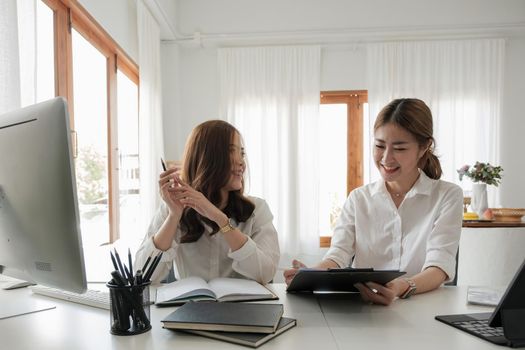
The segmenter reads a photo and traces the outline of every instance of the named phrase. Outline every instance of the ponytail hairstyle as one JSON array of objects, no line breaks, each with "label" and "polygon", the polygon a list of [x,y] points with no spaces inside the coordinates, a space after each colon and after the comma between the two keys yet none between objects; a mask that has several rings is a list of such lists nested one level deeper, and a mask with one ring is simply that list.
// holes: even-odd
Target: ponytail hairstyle
[{"label": "ponytail hairstyle", "polygon": [[[188,139],[184,152],[181,179],[195,190],[201,192],[214,206],[219,206],[221,201],[221,189],[228,184],[232,171],[232,161],[230,147],[235,134],[241,134],[230,124],[221,120],[212,120],[202,123],[194,128]],[[183,212],[180,223],[182,232],[181,243],[189,243],[197,241],[204,232],[204,222],[212,228],[212,235],[220,229],[216,223],[201,215],[193,209],[186,207]],[[255,206],[243,193],[244,189],[244,179],[241,189],[236,191],[230,191],[228,195],[227,204],[223,211],[227,216],[233,218],[238,222],[245,222],[253,213]]]},{"label": "ponytail hairstyle", "polygon": [[418,166],[430,179],[438,179],[442,176],[442,171],[439,159],[433,152],[435,141],[433,137],[433,124],[432,115],[430,109],[422,100],[413,98],[403,98],[393,100],[380,111],[374,125],[374,131],[387,124],[392,123],[404,129],[414,136],[421,149],[425,148],[425,152],[418,162]]}]

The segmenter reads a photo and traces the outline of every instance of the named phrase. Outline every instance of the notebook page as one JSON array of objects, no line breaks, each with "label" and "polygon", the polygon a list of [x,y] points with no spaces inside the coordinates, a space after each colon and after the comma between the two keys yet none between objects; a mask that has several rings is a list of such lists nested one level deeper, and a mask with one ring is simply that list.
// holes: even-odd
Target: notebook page
[{"label": "notebook page", "polygon": [[274,295],[269,290],[262,285],[257,282],[252,280],[232,278],[215,278],[208,282],[209,286],[213,290],[217,297],[219,299],[225,296],[253,296],[266,297],[270,298]]},{"label": "notebook page", "polygon": [[157,288],[157,297],[156,302],[158,303],[163,302],[180,297],[181,296],[189,294],[193,291],[202,290],[210,290],[209,286],[203,278],[197,277],[189,277],[168,284],[161,287]]}]

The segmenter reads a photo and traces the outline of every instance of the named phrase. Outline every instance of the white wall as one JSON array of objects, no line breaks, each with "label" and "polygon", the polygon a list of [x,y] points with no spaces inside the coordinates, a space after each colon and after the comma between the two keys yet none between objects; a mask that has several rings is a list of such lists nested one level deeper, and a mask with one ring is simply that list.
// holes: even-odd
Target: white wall
[{"label": "white wall", "polygon": [[[165,138],[166,157],[177,159],[181,157],[186,137],[194,125],[217,116],[219,105],[218,94],[217,47],[245,45],[252,39],[252,46],[273,41],[282,45],[279,35],[289,43],[313,43],[311,37],[318,37],[322,45],[321,89],[328,90],[367,89],[365,73],[365,45],[366,41],[389,40],[399,38],[472,37],[491,34],[507,37],[506,66],[502,107],[501,134],[501,164],[505,170],[501,190],[501,205],[508,207],[525,207],[525,187],[521,183],[521,174],[525,173],[525,157],[521,156],[521,139],[525,133],[525,120],[521,103],[525,82],[525,1],[511,0],[501,3],[488,0],[449,0],[437,2],[430,0],[376,0],[358,3],[341,0],[329,0],[321,2],[314,0],[273,0],[262,2],[239,0],[212,1],[208,0],[179,0],[178,5],[178,17],[175,21],[179,32],[188,34],[198,31],[202,33],[202,47],[186,45],[182,39],[179,53],[179,76],[170,75],[164,66],[164,92],[164,126],[177,128],[165,132],[177,134],[177,138]],[[162,46],[163,62],[177,61],[172,55],[175,42],[165,42]],[[180,87],[180,106],[173,94]],[[336,37],[341,34],[340,38],[333,42],[326,35]],[[274,37],[270,33],[278,31],[278,35]]]},{"label": "white wall", "polygon": [[138,62],[137,16],[136,13],[136,4],[135,0],[79,0],[79,2],[95,19],[104,29],[118,44],[135,62]]},{"label": "white wall", "polygon": [[360,28],[423,26],[448,26],[480,24],[523,22],[525,14],[525,3],[521,0],[494,1],[490,0],[394,0],[373,0],[361,1],[335,0],[220,0],[178,0],[178,9],[176,21],[181,32],[188,33],[199,31],[204,34],[223,33],[243,33],[303,30],[315,30]]}]

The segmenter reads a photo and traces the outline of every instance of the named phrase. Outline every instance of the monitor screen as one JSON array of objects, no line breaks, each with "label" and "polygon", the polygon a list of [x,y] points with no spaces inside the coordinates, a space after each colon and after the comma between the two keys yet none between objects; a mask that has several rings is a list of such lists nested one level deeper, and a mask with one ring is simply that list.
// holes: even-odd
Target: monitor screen
[{"label": "monitor screen", "polygon": [[6,113],[0,117],[0,273],[46,286],[77,292],[84,292],[87,286],[80,229],[75,176],[69,121],[66,102],[63,98],[59,97],[48,101]]}]

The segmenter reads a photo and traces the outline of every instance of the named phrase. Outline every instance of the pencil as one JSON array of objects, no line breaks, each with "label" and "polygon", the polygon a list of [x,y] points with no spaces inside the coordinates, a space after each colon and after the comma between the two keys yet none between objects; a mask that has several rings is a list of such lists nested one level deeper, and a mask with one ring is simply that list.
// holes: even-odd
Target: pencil
[{"label": "pencil", "polygon": [[145,272],[146,272],[146,269],[151,259],[151,254],[147,259],[145,263],[142,268],[142,271]]},{"label": "pencil", "polygon": [[164,171],[167,171],[167,168],[165,163],[163,159],[161,158],[163,157],[160,158],[161,160],[162,167]]},{"label": "pencil", "polygon": [[119,270],[118,265],[117,267],[117,263],[114,256],[112,252],[110,250],[110,254],[112,262],[113,265],[115,270]]},{"label": "pencil", "polygon": [[161,252],[155,257],[148,270],[145,277],[144,276],[144,281],[149,281],[156,268],[160,261],[162,256],[163,252]]},{"label": "pencil", "polygon": [[128,256],[129,266],[129,270],[132,276],[133,276],[132,258],[131,255],[130,248],[128,248]]},{"label": "pencil", "polygon": [[120,272],[122,276],[126,276],[126,274],[121,261],[120,258],[120,257],[116,249],[117,248],[114,248],[115,256],[119,269]]}]

